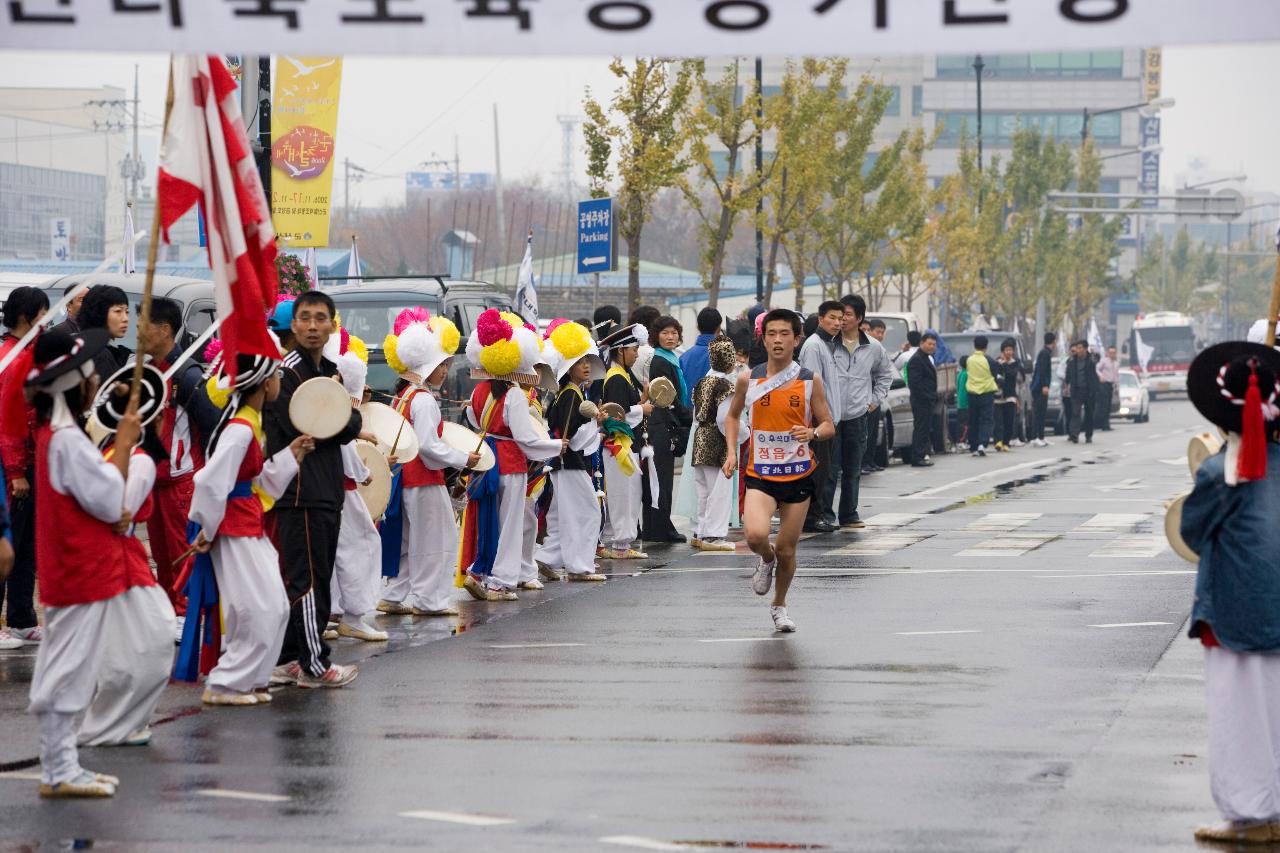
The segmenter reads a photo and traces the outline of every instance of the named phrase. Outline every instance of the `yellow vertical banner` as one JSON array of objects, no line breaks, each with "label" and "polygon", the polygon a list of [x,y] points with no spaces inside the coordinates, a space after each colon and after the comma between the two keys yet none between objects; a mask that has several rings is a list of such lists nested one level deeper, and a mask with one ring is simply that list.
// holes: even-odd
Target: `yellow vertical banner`
[{"label": "yellow vertical banner", "polygon": [[340,90],[342,61],[340,57],[309,57],[281,55],[277,61],[272,100],[272,216],[274,227],[283,247],[322,247],[328,244],[336,130]]}]

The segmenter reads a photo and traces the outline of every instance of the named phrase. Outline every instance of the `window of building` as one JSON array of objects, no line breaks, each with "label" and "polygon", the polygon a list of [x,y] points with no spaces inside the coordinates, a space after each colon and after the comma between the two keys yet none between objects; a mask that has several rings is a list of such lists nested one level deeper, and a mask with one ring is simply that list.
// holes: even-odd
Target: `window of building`
[{"label": "window of building", "polygon": [[[1009,145],[1020,128],[1037,128],[1046,137],[1075,142],[1079,140],[1082,117],[1080,112],[1020,112],[984,111],[982,133],[984,143],[996,145]],[[975,112],[939,112],[937,121],[940,128],[939,145],[954,146],[959,143],[963,128],[971,138],[976,135],[977,117]],[[1090,133],[1097,144],[1107,146],[1119,145],[1121,141],[1121,114],[1108,114],[1090,118]]]},{"label": "window of building", "polygon": [[[1124,51],[1095,51],[1091,52],[1050,52],[1019,54],[1003,54],[984,56],[984,77],[998,79],[1017,79],[1073,77],[1106,77],[1117,78],[1123,76]],[[950,79],[974,77],[973,55],[957,55],[937,57],[937,77]]]},{"label": "window of building", "polygon": [[900,116],[901,112],[901,87],[897,86],[884,87],[890,91],[890,99],[884,113],[885,116],[896,117]]},{"label": "window of building", "polygon": [[923,112],[923,86],[917,85],[912,87],[912,116],[917,117],[921,116]]}]

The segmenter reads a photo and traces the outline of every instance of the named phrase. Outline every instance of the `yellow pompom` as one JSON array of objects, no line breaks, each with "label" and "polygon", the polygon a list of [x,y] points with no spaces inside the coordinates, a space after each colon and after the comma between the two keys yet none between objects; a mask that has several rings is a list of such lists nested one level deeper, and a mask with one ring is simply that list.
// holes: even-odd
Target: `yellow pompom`
[{"label": "yellow pompom", "polygon": [[502,340],[482,349],[480,356],[481,367],[493,376],[505,376],[513,372],[519,367],[522,358],[519,344],[513,340]]},{"label": "yellow pompom", "polygon": [[511,325],[512,329],[519,329],[525,327],[525,321],[518,315],[512,312],[506,311],[502,311],[500,314],[501,318]]},{"label": "yellow pompom", "polygon": [[211,402],[219,409],[225,409],[228,404],[232,392],[230,388],[220,388],[217,386],[218,376],[210,376],[206,382],[206,388],[207,394]]},{"label": "yellow pompom", "polygon": [[363,363],[368,364],[368,348],[364,341],[360,338],[350,334],[348,342],[348,352],[355,354]]},{"label": "yellow pompom", "polygon": [[451,356],[456,353],[460,343],[460,332],[452,321],[444,317],[436,315],[431,317],[428,327],[439,336],[443,351]]},{"label": "yellow pompom", "polygon": [[384,338],[383,349],[388,366],[398,374],[404,373],[408,370],[407,366],[397,357],[397,336],[389,334]]},{"label": "yellow pompom", "polygon": [[591,343],[591,339],[585,328],[577,323],[562,323],[551,333],[550,340],[554,347],[567,362],[575,361],[587,352]]},{"label": "yellow pompom", "polygon": [[341,319],[340,312],[335,308],[334,322],[335,332],[341,329]]}]

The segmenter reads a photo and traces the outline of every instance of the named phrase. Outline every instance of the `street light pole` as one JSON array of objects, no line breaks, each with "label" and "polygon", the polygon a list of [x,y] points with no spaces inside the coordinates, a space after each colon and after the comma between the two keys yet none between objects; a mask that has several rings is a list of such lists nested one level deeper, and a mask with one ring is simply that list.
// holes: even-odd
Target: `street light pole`
[{"label": "street light pole", "polygon": [[[755,60],[755,77],[757,108],[756,113],[756,129],[755,162],[757,182],[761,182],[763,173],[763,58],[758,56]],[[757,191],[755,240],[756,244],[756,297],[758,305],[764,303],[764,267],[762,222],[763,218],[763,186],[762,182]]]},{"label": "street light pole", "polygon": [[976,102],[977,110],[977,163],[979,173],[983,168],[983,116],[982,93],[982,78],[985,65],[980,54],[975,56],[973,66],[976,76],[977,94]]}]

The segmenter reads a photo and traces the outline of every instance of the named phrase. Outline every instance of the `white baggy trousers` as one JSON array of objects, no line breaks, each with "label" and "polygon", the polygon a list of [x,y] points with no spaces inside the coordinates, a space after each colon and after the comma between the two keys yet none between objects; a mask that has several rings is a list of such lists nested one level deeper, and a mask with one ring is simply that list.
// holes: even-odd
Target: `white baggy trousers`
[{"label": "white baggy trousers", "polygon": [[551,474],[553,493],[547,516],[547,532],[542,545],[537,551],[536,559],[551,568],[562,569],[571,574],[587,574],[595,572],[595,551],[600,535],[600,508],[590,472],[580,470],[555,470]]},{"label": "white baggy trousers", "polygon": [[693,468],[695,489],[697,497],[698,512],[692,531],[694,537],[703,540],[715,540],[724,539],[728,534],[728,528],[732,507],[732,500],[735,496],[733,479],[725,477],[721,468],[717,467],[700,465]]},{"label": "white baggy trousers", "polygon": [[1212,795],[1223,817],[1232,821],[1267,821],[1280,819],[1280,655],[1256,653],[1237,653],[1222,647],[1207,647],[1205,651],[1205,681],[1209,739],[1209,769]]},{"label": "white baggy trousers", "polygon": [[456,569],[459,533],[447,487],[442,484],[404,488],[402,510],[403,525],[398,576],[388,580],[383,592],[383,599],[428,611],[442,611],[450,606]]},{"label": "white baggy trousers", "polygon": [[606,496],[607,512],[601,539],[606,546],[618,550],[630,549],[638,536],[642,507],[642,487],[640,479],[643,475],[638,457],[633,451],[630,455],[634,473],[630,476],[624,474],[616,459],[609,451],[602,454]]},{"label": "white baggy trousers", "polygon": [[374,610],[381,581],[382,547],[380,536],[364,502],[357,490],[346,490],[338,539],[331,594],[331,611],[341,613],[350,622],[358,622],[360,618]]},{"label": "white baggy trousers", "polygon": [[214,539],[211,556],[218,585],[223,627],[223,649],[216,666],[208,675],[207,685],[212,691],[244,693],[269,686],[272,670],[280,655],[290,611],[289,602],[281,578],[277,552],[266,537],[224,536]]}]

